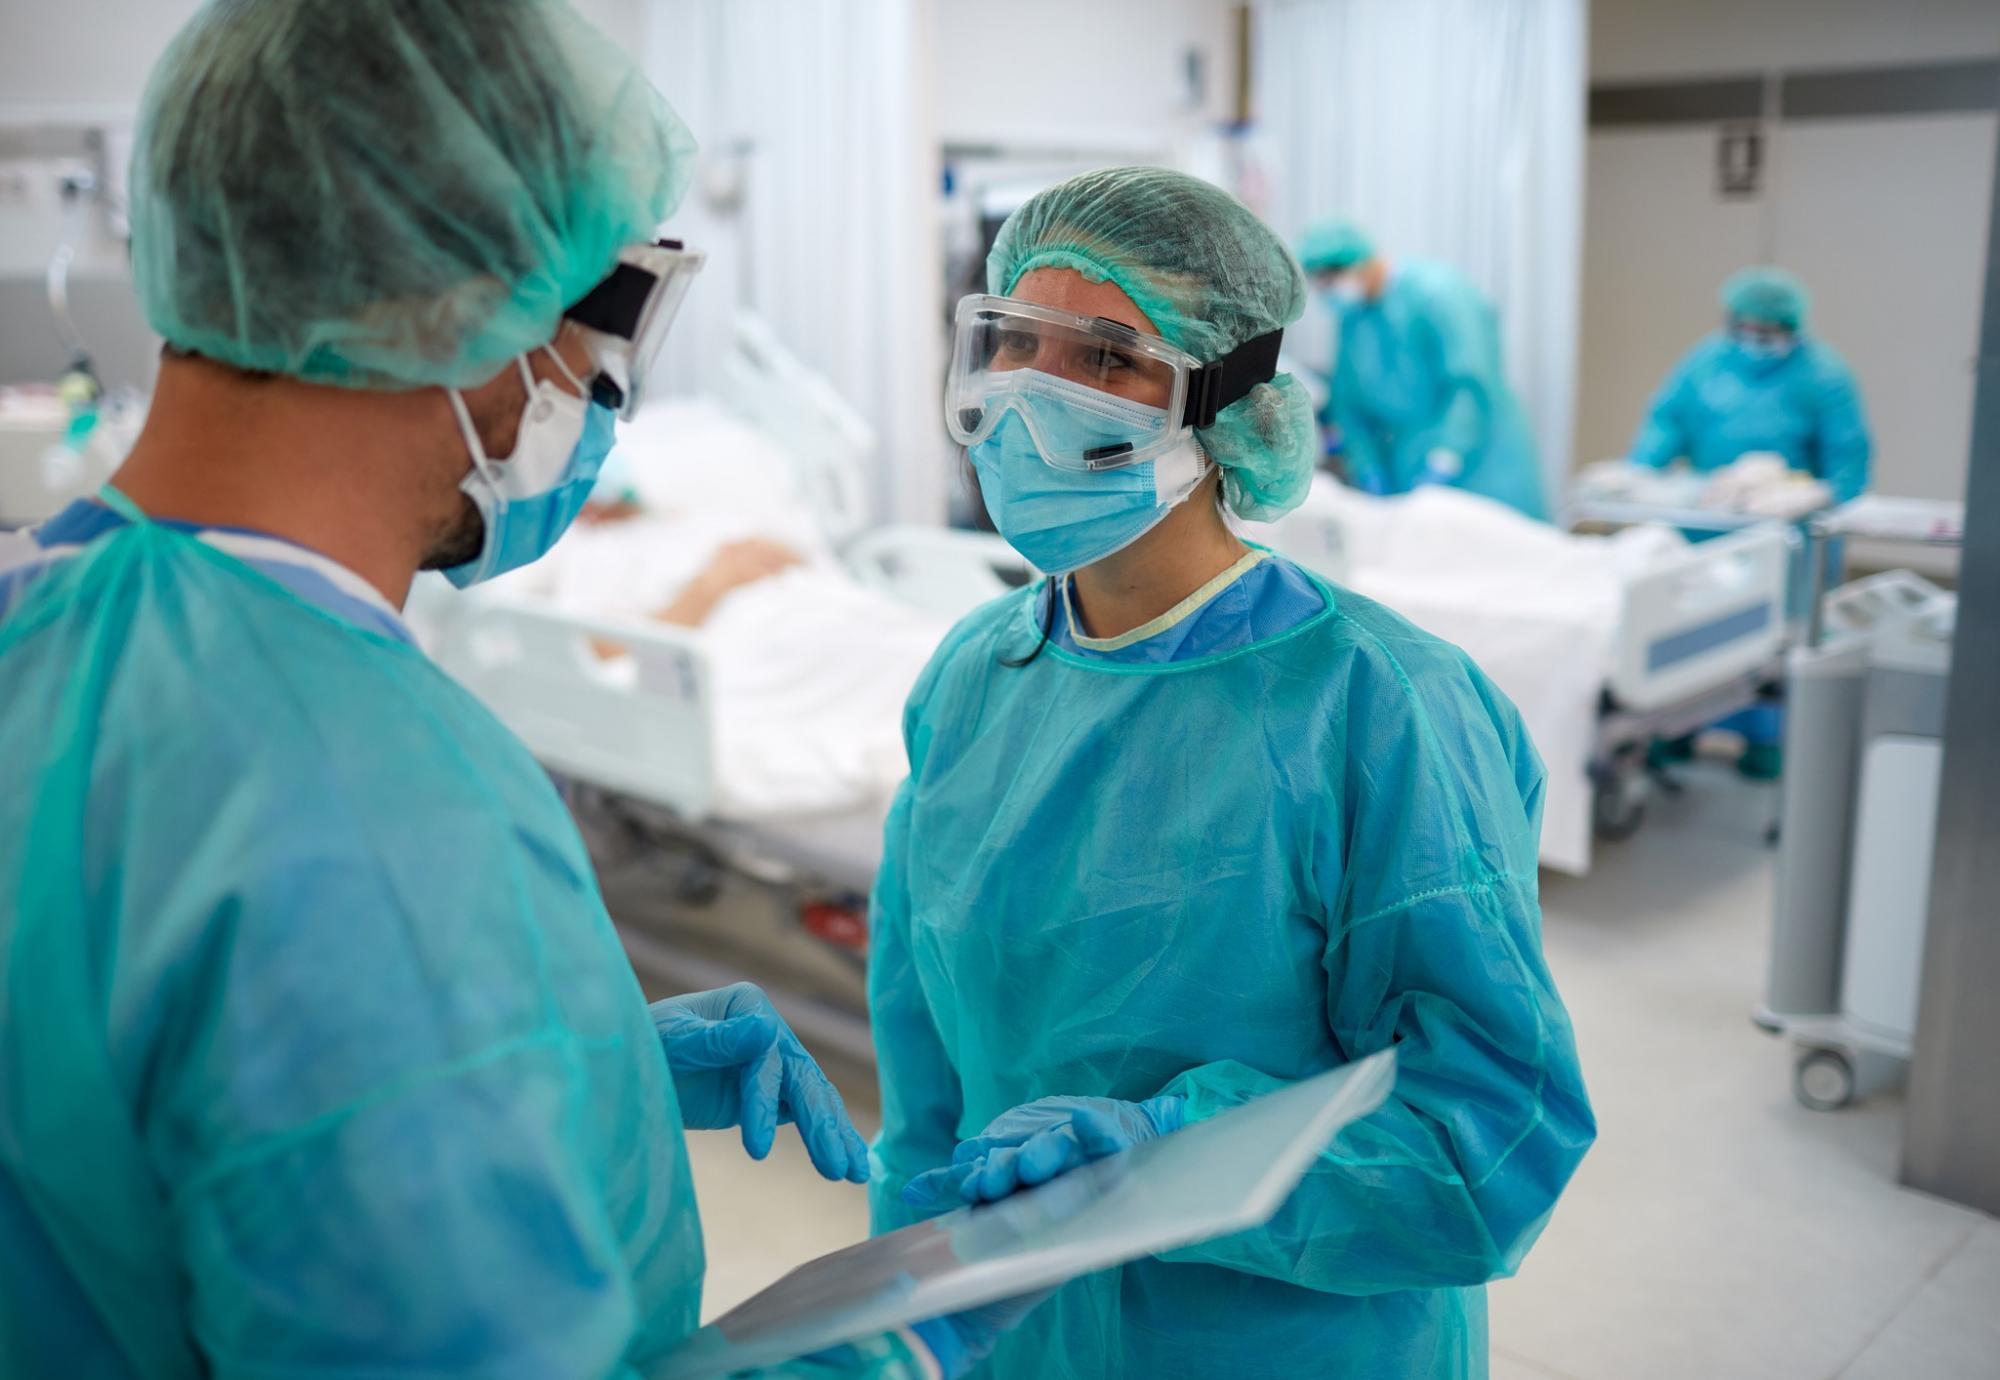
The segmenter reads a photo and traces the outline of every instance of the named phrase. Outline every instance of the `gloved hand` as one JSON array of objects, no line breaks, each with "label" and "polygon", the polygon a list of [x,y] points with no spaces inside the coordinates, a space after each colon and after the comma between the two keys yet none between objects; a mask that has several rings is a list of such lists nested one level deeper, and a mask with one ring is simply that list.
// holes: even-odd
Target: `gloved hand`
[{"label": "gloved hand", "polygon": [[761,990],[745,982],[724,988],[665,999],[650,1007],[680,1102],[684,1122],[689,1128],[713,1130],[740,1126],[744,1148],[754,1160],[768,1156],[779,1124],[796,1123],[815,1167],[827,1179],[865,1183],[869,1175],[868,1149],[848,1119],[841,1097]]},{"label": "gloved hand", "polygon": [[913,1206],[929,1207],[998,1200],[1023,1187],[1041,1184],[1071,1169],[1181,1128],[1186,1099],[1167,1095],[1136,1103],[1109,1098],[1056,1096],[1025,1104],[997,1117],[979,1136],[959,1143],[951,1166],[916,1176],[902,1191],[902,1199]]},{"label": "gloved hand", "polygon": [[911,1329],[932,1353],[947,1380],[957,1380],[992,1352],[1000,1337],[1018,1325],[1028,1314],[1056,1291],[1052,1287],[911,1325]]}]

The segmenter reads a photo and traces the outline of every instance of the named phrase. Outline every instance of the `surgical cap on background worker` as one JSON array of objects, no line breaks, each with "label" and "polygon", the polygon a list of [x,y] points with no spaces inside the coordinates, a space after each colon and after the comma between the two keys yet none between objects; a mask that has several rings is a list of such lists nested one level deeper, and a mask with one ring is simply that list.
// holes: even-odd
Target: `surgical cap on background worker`
[{"label": "surgical cap on background worker", "polygon": [[1317,223],[1308,229],[1299,246],[1299,260],[1304,271],[1313,279],[1342,274],[1377,256],[1372,239],[1355,222],[1342,220]]},{"label": "surgical cap on background worker", "polygon": [[1720,295],[1726,318],[1722,330],[1698,343],[1664,379],[1633,442],[1629,458],[1635,463],[1659,469],[1684,456],[1699,472],[1719,469],[1750,453],[1777,453],[1792,467],[1825,481],[1837,502],[1855,498],[1867,488],[1872,445],[1858,385],[1849,367],[1828,345],[1806,334],[1810,301],[1798,279],[1776,268],[1747,268],[1728,279]]},{"label": "surgical cap on background worker", "polygon": [[[117,482],[150,466],[156,503],[283,506],[238,435],[337,415],[376,427],[349,483],[397,502],[313,512],[337,544],[382,555],[374,580],[272,533],[157,516],[114,488],[0,549],[0,1248],[0,1373],[148,1377],[350,1374],[630,1375],[696,1327],[704,1254],[681,1128],[737,1126],[753,1156],[793,1121],[825,1176],[865,1179],[867,1157],[832,1088],[761,993],[745,985],[646,1005],[602,904],[588,856],[548,778],[514,737],[415,649],[393,606],[420,558],[382,545],[438,515],[470,514],[476,571],[534,556],[558,536],[610,436],[610,413],[586,395],[560,318],[672,209],[691,171],[688,133],[624,55],[555,0],[216,0],[178,35],[148,85],[132,174],[133,266],[148,319],[170,345],[152,415]],[[885,1335],[788,1372],[927,1374],[923,1346]],[[982,1316],[921,1325],[928,1349],[963,1369],[995,1324]],[[512,434],[516,453],[490,460],[482,436]],[[467,394],[513,410],[475,424]],[[496,492],[471,509],[474,475]]]},{"label": "surgical cap on background worker", "polygon": [[1459,271],[1446,264],[1417,260],[1389,265],[1358,225],[1341,221],[1315,225],[1300,242],[1301,261],[1338,319],[1338,350],[1324,419],[1336,428],[1349,481],[1373,493],[1403,493],[1425,483],[1440,483],[1486,495],[1540,520],[1548,516],[1536,447],[1520,403],[1506,381],[1497,322],[1491,303]]},{"label": "surgical cap on background worker", "polygon": [[[1595,1132],[1567,1017],[1541,955],[1535,873],[1543,772],[1514,710],[1459,651],[1271,554],[1249,550],[1218,577],[1177,545],[1200,526],[1160,524],[1093,561],[1143,552],[1165,613],[1128,631],[1087,626],[1068,601],[1091,569],[990,602],[954,628],[913,690],[904,720],[911,772],[891,809],[872,907],[869,992],[884,1104],[871,1195],[873,1229],[886,1232],[966,1200],[997,1197],[1091,1158],[1186,1127],[1299,1079],[1394,1046],[1401,1071],[1390,1103],[1337,1140],[1267,1226],[1073,1281],[999,1343],[985,1372],[1003,1379],[1107,1376],[1466,1376],[1485,1373],[1485,1282],[1518,1265]],[[1082,175],[1038,193],[1003,226],[988,261],[988,290],[1041,306],[1062,271],[1116,287],[1164,337],[1208,359],[1297,317],[1302,277],[1274,233],[1220,192],[1161,169],[1119,169]],[[1310,458],[1287,387],[1223,451],[1283,502]],[[1033,392],[996,379],[994,407]]]}]

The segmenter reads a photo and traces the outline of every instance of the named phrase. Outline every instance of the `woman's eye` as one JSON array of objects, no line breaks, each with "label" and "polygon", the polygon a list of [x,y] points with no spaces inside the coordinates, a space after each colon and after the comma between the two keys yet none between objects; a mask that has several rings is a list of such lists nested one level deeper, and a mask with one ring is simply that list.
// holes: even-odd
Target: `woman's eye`
[{"label": "woman's eye", "polygon": [[1130,356],[1115,350],[1103,348],[1095,348],[1086,355],[1086,362],[1090,368],[1100,373],[1107,373],[1134,367],[1134,361]]},{"label": "woman's eye", "polygon": [[1016,357],[1032,357],[1037,351],[1037,339],[1032,333],[1023,331],[1002,331],[999,340],[999,349],[1001,353]]}]

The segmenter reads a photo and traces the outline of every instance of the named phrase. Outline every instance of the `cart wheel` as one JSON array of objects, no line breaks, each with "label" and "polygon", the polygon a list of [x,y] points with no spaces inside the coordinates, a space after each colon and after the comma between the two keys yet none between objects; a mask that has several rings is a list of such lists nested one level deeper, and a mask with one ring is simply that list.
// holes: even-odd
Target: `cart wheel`
[{"label": "cart wheel", "polygon": [[1635,771],[1620,771],[1599,781],[1593,793],[1592,814],[1594,832],[1599,839],[1615,842],[1630,838],[1637,832],[1644,820],[1648,787],[1643,773]]},{"label": "cart wheel", "polygon": [[1842,1052],[1828,1049],[1816,1049],[1803,1052],[1794,1066],[1794,1089],[1797,1100],[1808,1109],[1825,1112],[1838,1111],[1853,1102],[1855,1090],[1855,1073],[1851,1062]]}]

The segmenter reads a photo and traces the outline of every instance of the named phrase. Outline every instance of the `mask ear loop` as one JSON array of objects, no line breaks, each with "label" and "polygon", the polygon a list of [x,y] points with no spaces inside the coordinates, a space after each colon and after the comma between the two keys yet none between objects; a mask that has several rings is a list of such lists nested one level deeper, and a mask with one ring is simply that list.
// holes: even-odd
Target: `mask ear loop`
[{"label": "mask ear loop", "polygon": [[[571,369],[552,343],[540,347],[553,363],[564,379],[576,389],[577,395],[586,401],[590,400],[591,392]],[[529,390],[532,394],[536,382],[523,364],[523,371],[528,377]]]},{"label": "mask ear loop", "polygon": [[[486,453],[462,393],[458,388],[446,388],[446,392],[475,471],[491,492],[498,493],[499,480],[496,464]],[[528,396],[531,400],[537,383],[524,355],[515,356],[514,362],[523,380]]]}]

